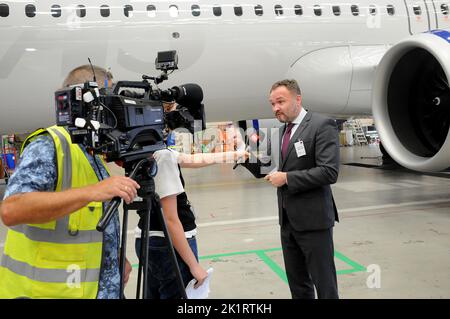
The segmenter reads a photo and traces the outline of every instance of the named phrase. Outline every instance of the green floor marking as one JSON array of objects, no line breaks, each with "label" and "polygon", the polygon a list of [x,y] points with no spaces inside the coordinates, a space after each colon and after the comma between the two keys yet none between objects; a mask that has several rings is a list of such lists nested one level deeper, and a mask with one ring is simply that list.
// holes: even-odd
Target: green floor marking
[{"label": "green floor marking", "polygon": [[260,251],[258,252],[257,253],[258,257],[266,263],[272,270],[273,271],[286,283],[287,283],[287,276],[285,271],[272,259],[266,255],[264,251]]},{"label": "green floor marking", "polygon": [[[279,266],[273,259],[269,257],[266,253],[277,251],[281,251],[281,248],[270,248],[272,249],[257,250],[253,250],[238,252],[227,253],[204,256],[199,257],[200,260],[208,260],[217,261],[224,257],[230,257],[234,256],[256,254],[272,271],[286,283],[287,283],[287,277],[284,269]],[[334,251],[335,258],[339,259],[353,268],[336,271],[337,275],[348,274],[358,272],[365,272],[366,268],[358,263],[352,260],[338,251]],[[135,264],[131,266],[136,269],[139,265]]]},{"label": "green floor marking", "polygon": [[337,271],[337,274],[346,274],[358,272],[365,272],[367,271],[365,267],[354,261],[350,259],[344,255],[337,251],[334,251],[334,253],[335,257],[341,260],[346,263],[352,267],[351,269],[341,270]]},{"label": "green floor marking", "polygon": [[[281,251],[281,248],[271,248],[273,249],[257,250],[253,250],[240,252],[236,252],[221,254],[203,256],[198,259],[203,260],[220,260],[221,257],[227,257],[241,255],[256,254],[263,262],[285,282],[287,283],[287,277],[284,269],[281,268],[274,260],[269,257],[266,253],[276,251]],[[335,257],[341,260],[353,268],[336,271],[337,275],[348,274],[358,272],[366,271],[365,267],[356,262],[339,252],[335,251]]]},{"label": "green floor marking", "polygon": [[199,257],[200,260],[207,260],[211,259],[212,260],[217,260],[221,258],[219,257],[227,257],[239,255],[256,254],[259,252],[265,252],[278,251],[282,249],[280,248],[272,248],[274,249],[258,250],[253,250],[240,252],[236,252],[220,254],[205,256]]}]

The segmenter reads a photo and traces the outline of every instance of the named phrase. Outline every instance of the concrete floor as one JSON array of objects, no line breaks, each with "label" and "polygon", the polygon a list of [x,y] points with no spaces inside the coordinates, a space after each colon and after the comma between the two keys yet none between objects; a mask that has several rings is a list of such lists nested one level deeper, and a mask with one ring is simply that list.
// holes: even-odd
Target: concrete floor
[{"label": "concrete floor", "polygon": [[[348,163],[379,164],[379,151],[376,145],[363,147],[341,147],[341,168],[338,183],[332,187],[342,221],[336,225],[334,233],[339,290],[341,298],[450,298],[450,174],[444,173],[438,176],[419,174],[405,170],[385,170],[344,165]],[[210,298],[291,298],[286,281],[280,243],[275,190],[263,180],[256,180],[242,166],[232,171],[232,165],[226,164],[196,170],[190,169],[183,170],[187,185],[186,189],[198,215],[198,241],[201,263],[205,268],[214,267]],[[137,222],[137,215],[132,212],[130,216],[127,254],[132,264],[137,264],[132,231]],[[138,271],[135,267],[126,290],[127,298],[134,298]],[[4,226],[0,226],[0,250],[2,249],[6,230]],[[0,186],[1,195],[5,186]]]}]

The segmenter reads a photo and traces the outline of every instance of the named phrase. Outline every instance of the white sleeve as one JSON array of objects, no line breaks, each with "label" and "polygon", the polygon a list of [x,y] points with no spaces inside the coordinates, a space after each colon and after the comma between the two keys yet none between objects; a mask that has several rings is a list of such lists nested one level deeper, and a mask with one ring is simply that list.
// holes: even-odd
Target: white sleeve
[{"label": "white sleeve", "polygon": [[158,168],[157,174],[154,178],[155,186],[155,190],[161,199],[162,198],[172,195],[177,195],[183,193],[184,191],[179,175],[180,175],[177,162],[178,154],[168,149],[163,149],[165,150],[156,151],[154,155]]}]

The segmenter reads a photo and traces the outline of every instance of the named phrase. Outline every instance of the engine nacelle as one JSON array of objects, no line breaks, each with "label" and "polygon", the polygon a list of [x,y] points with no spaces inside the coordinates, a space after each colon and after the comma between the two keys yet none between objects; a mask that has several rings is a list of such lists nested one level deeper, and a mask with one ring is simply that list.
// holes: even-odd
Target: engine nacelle
[{"label": "engine nacelle", "polygon": [[431,32],[415,35],[400,42],[386,52],[377,69],[373,89],[372,108],[375,123],[384,147],[394,160],[403,166],[413,170],[422,171],[440,171],[450,167],[450,90],[449,86],[450,72],[450,32],[444,31],[435,31]]}]

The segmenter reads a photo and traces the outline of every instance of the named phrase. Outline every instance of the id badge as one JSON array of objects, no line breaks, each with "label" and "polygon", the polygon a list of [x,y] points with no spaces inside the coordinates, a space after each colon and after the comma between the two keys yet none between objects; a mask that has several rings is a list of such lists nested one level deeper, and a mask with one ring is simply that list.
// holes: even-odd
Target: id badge
[{"label": "id badge", "polygon": [[294,145],[297,155],[297,157],[301,157],[306,155],[306,152],[305,147],[303,141],[302,142],[301,140],[294,144]]}]

